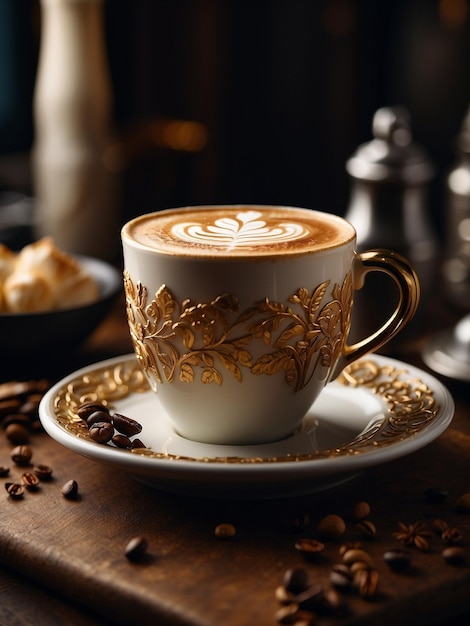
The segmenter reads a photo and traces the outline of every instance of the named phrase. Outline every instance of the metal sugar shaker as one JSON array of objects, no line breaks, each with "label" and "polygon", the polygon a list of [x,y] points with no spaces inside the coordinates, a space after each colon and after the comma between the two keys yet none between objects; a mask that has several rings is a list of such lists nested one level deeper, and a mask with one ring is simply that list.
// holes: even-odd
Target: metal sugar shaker
[{"label": "metal sugar shaker", "polygon": [[[370,142],[360,145],[345,166],[351,178],[350,202],[345,217],[356,227],[358,251],[380,247],[391,249],[400,253],[410,261],[418,275],[421,286],[421,305],[415,317],[397,339],[388,344],[386,352],[403,351],[398,346],[416,334],[425,308],[425,302],[432,288],[437,266],[438,246],[429,216],[427,200],[429,183],[434,176],[434,167],[424,150],[413,141],[409,113],[404,107],[382,107],[375,112],[372,126],[373,138]],[[350,340],[358,340],[378,327],[379,322],[383,322],[397,304],[396,286],[385,276],[368,276],[365,287],[357,294]]]},{"label": "metal sugar shaker", "polygon": [[443,276],[447,297],[453,304],[466,309],[470,309],[470,107],[461,125],[460,133],[457,138],[457,159],[447,176],[446,183],[446,256],[443,266]]}]

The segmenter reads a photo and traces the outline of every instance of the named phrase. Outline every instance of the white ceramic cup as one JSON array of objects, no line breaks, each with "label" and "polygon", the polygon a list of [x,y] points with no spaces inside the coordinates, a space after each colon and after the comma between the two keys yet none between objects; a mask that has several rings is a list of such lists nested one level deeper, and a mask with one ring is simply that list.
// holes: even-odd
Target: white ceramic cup
[{"label": "white ceramic cup", "polygon": [[[413,315],[419,302],[419,284],[415,273],[406,260],[392,251],[380,250],[357,253],[355,228],[340,217],[307,209],[241,205],[172,209],[141,216],[127,223],[122,230],[127,315],[135,353],[165,412],[180,436],[208,443],[244,445],[276,441],[292,434],[326,384],[354,360],[377,349],[397,334]],[[353,346],[347,344],[355,289],[362,287],[366,273],[376,270],[390,275],[398,287],[397,307],[381,329]]]}]

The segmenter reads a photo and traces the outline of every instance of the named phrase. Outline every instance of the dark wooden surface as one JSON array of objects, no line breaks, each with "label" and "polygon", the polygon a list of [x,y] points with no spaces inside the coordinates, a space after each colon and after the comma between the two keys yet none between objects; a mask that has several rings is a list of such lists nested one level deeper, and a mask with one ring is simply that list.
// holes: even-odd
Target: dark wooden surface
[{"label": "dark wooden surface", "polygon": [[[54,470],[54,479],[16,502],[0,492],[0,624],[36,625],[71,624],[169,624],[195,626],[260,626],[276,624],[274,616],[279,606],[273,593],[289,567],[306,567],[311,581],[327,585],[331,566],[339,561],[338,548],[343,541],[360,539],[350,513],[357,500],[367,500],[371,506],[370,518],[377,527],[377,536],[372,541],[362,540],[380,574],[378,595],[370,601],[348,594],[349,615],[341,618],[321,617],[318,624],[371,625],[406,624],[459,626],[468,623],[470,611],[470,514],[456,511],[455,503],[459,494],[470,491],[470,404],[467,385],[444,381],[454,396],[457,411],[451,426],[439,439],[411,456],[370,469],[335,489],[301,498],[268,501],[230,502],[170,495],[145,487],[121,473],[70,452],[42,433],[32,436],[33,462],[49,464]],[[407,573],[392,573],[383,561],[384,550],[400,544],[393,536],[399,520],[410,524],[421,519],[429,525],[436,516],[463,530],[466,564],[451,567],[441,557],[441,538],[432,536],[428,553],[413,549],[413,565]],[[114,312],[82,350],[75,355],[23,364],[25,373],[60,378],[82,365],[131,351],[120,302]],[[324,554],[316,562],[306,562],[293,546],[298,536],[316,536],[315,523],[327,513],[339,513],[347,522],[347,532],[341,541],[327,541]],[[148,557],[141,563],[129,563],[123,553],[128,540],[138,534],[148,538]],[[12,475],[21,473],[9,459],[11,446],[0,432],[0,465],[10,465]],[[423,495],[428,486],[446,488],[449,496],[440,504],[429,503]],[[215,525],[226,521],[236,526],[236,537],[223,541],[214,536]],[[80,497],[74,502],[64,499],[60,487],[69,479],[78,480]],[[306,513],[311,523],[303,531],[295,531],[295,520]],[[416,353],[408,358],[426,370]],[[12,369],[1,374],[3,380],[19,372]]]}]

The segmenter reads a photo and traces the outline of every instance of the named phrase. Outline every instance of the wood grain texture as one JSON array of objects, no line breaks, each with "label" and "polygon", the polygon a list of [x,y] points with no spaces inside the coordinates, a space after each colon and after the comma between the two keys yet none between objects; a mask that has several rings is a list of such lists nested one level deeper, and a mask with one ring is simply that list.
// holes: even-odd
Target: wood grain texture
[{"label": "wood grain texture", "polygon": [[[49,464],[54,470],[54,479],[17,501],[2,495],[0,537],[0,561],[20,574],[67,599],[119,624],[169,624],[199,626],[273,624],[278,606],[273,594],[288,567],[306,567],[311,581],[327,585],[331,566],[339,560],[338,541],[326,541],[326,550],[317,562],[307,563],[293,548],[299,533],[294,531],[294,519],[300,514],[307,513],[311,523],[300,535],[315,536],[315,524],[324,515],[335,511],[347,520],[347,540],[361,539],[351,517],[352,505],[361,498],[371,502],[371,518],[379,529],[376,539],[364,543],[380,573],[380,593],[370,602],[354,596],[347,597],[352,613],[341,624],[396,624],[400,614],[400,623],[433,624],[470,609],[470,555],[469,551],[470,515],[457,512],[453,504],[460,493],[469,489],[470,463],[470,437],[451,428],[436,442],[412,456],[366,471],[354,480],[328,492],[292,500],[247,502],[226,502],[175,496],[147,488],[122,474],[69,452],[44,434],[35,436],[33,462]],[[457,568],[442,561],[440,539],[432,537],[428,554],[413,550],[413,567],[405,574],[393,574],[381,558],[386,548],[399,544],[393,536],[398,520],[411,524],[421,518],[428,522],[439,516],[461,529],[466,537],[467,564]],[[130,564],[123,553],[128,540],[135,535],[144,535],[149,541],[148,558],[142,563]],[[450,492],[446,502],[437,505],[426,502],[423,493],[428,486],[444,486]],[[215,525],[228,521],[237,527],[237,536],[224,542],[214,537]],[[71,477],[78,481],[80,496],[75,502],[64,499],[59,488]],[[1,435],[0,464],[8,463],[8,446]],[[12,476],[22,470],[11,466]],[[338,623],[326,618],[321,623]]]}]

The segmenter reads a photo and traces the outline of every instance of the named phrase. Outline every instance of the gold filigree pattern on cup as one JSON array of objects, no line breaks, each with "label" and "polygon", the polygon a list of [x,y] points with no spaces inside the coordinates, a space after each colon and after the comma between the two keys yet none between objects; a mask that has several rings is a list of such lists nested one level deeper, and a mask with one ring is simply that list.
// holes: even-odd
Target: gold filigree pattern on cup
[{"label": "gold filigree pattern on cup", "polygon": [[[199,380],[205,384],[223,384],[223,373],[227,372],[240,382],[245,372],[257,375],[274,375],[283,372],[285,381],[299,391],[307,385],[317,368],[323,368],[326,375],[339,356],[350,328],[352,293],[352,277],[349,271],[342,285],[333,285],[331,298],[325,302],[330,281],[326,281],[312,290],[300,288],[288,298],[288,303],[276,302],[265,298],[244,311],[240,311],[238,298],[231,294],[219,295],[209,302],[195,303],[188,299],[180,303],[176,301],[168,287],[163,284],[153,298],[149,298],[147,287],[139,283],[135,284],[126,271],[124,277],[127,312],[131,336],[137,357],[150,380],[160,384],[164,381],[171,383],[177,377],[181,382],[192,383],[197,379],[196,371],[200,371]],[[251,346],[261,343],[266,346],[266,352],[260,357],[253,359]]]},{"label": "gold filigree pattern on cup", "polygon": [[[386,407],[385,414],[351,441],[335,449],[319,450],[315,452],[274,457],[193,457],[177,455],[150,449],[136,449],[128,452],[120,449],[115,452],[143,455],[155,459],[209,463],[253,464],[295,461],[299,462],[363,454],[373,449],[384,447],[409,439],[429,426],[438,416],[440,408],[431,389],[419,378],[409,377],[407,371],[391,365],[380,365],[372,358],[358,361],[347,368],[337,380],[341,385],[367,389],[382,399]],[[112,409],[113,403],[135,394],[149,392],[149,386],[136,359],[129,359],[114,365],[97,369],[75,378],[58,390],[54,400],[54,411],[57,422],[71,434],[91,441],[86,425],[77,415],[78,407],[85,402],[93,401],[107,403]]]}]

